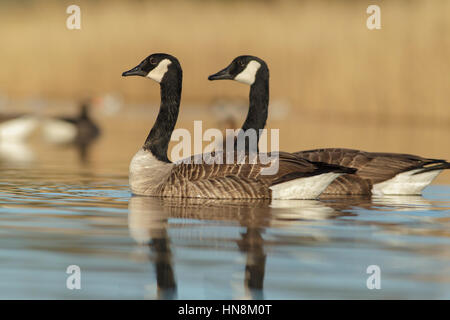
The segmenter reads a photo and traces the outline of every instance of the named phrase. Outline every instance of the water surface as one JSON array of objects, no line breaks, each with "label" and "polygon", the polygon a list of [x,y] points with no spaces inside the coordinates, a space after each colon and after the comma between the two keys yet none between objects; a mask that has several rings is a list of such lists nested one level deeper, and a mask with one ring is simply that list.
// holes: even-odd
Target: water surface
[{"label": "water surface", "polygon": [[[127,168],[131,152],[143,141],[129,138],[128,132],[111,138],[107,136],[83,152],[71,146],[57,147],[39,142],[37,138],[29,144],[4,145],[0,162],[0,299],[261,299],[360,298],[450,299],[450,185],[442,184],[429,186],[422,196],[385,197],[369,199],[356,197],[315,201],[228,201],[159,199],[131,196],[127,179]],[[81,290],[70,290],[66,288],[67,268],[71,264],[81,268]],[[381,289],[368,290],[366,269],[373,264],[381,269]]]}]

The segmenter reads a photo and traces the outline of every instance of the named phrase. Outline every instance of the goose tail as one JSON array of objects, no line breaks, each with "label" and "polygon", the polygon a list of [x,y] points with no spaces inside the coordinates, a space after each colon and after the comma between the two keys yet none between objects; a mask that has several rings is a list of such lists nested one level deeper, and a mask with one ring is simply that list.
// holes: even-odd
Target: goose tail
[{"label": "goose tail", "polygon": [[433,171],[440,170],[450,169],[450,163],[444,160],[433,160],[433,161],[422,167],[421,169],[414,173],[414,175]]},{"label": "goose tail", "polygon": [[425,187],[429,185],[440,173],[443,170],[450,169],[450,163],[444,160],[429,159],[426,163],[419,167],[413,168],[402,172],[390,179],[374,185],[372,190],[372,194],[377,195],[420,195]]},{"label": "goose tail", "polygon": [[311,174],[295,177],[297,173],[293,173],[281,178],[274,182],[270,188],[272,191],[272,199],[317,199],[323,191],[336,179],[344,174],[351,174],[356,172],[356,169],[347,167],[319,162],[310,162],[318,168]]}]

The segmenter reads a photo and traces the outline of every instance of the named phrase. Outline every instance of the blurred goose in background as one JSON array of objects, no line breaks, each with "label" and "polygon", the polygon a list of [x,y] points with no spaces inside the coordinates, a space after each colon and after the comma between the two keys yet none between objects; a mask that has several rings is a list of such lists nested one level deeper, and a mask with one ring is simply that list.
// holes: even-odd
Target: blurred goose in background
[{"label": "blurred goose in background", "polygon": [[213,118],[216,119],[217,124],[217,128],[222,131],[224,137],[226,133],[225,130],[228,129],[235,129],[237,125],[238,119],[242,117],[248,109],[248,106],[241,100],[216,99],[210,103],[210,107],[208,109],[211,113]]},{"label": "blurred goose in background", "polygon": [[[38,117],[33,114],[24,114],[26,113],[16,114],[6,113],[0,112],[0,164],[5,164],[14,166],[19,165],[28,164],[35,159],[34,152],[30,149],[25,140],[33,133],[38,126]],[[14,107],[14,104],[4,95],[0,93],[0,108]]]},{"label": "blurred goose in background", "polygon": [[318,197],[327,186],[340,175],[355,170],[332,165],[312,162],[294,157],[286,153],[279,153],[278,162],[278,171],[274,174],[264,174],[264,169],[269,166],[257,163],[209,164],[202,161],[198,164],[193,164],[197,155],[189,159],[189,163],[172,163],[167,156],[168,145],[178,117],[181,97],[182,83],[182,71],[179,61],[171,55],[159,53],[150,55],[137,66],[123,73],[122,76],[138,76],[150,78],[160,84],[161,102],[159,113],[155,122],[143,146],[136,154],[131,161],[129,179],[131,189],[134,194],[152,196],[235,199],[265,198],[296,199],[310,199]]},{"label": "blurred goose in background", "polygon": [[[0,142],[17,141],[22,141],[29,137],[32,132],[36,129],[38,122],[35,116],[30,114],[16,114],[1,112],[0,110]],[[0,109],[4,109],[14,104],[10,101],[6,95],[0,93]]]},{"label": "blurred goose in background", "polygon": [[90,105],[91,101],[84,101],[80,104],[78,116],[72,117],[59,117],[47,118],[42,125],[43,134],[45,139],[50,142],[60,144],[67,144],[71,143],[80,144],[85,144],[90,142],[99,136],[100,130],[97,124],[89,117]]},{"label": "blurred goose in background", "polygon": [[[217,151],[226,149],[226,142],[230,137],[232,140],[235,135],[235,131],[234,131],[238,124],[237,120],[243,116],[248,108],[246,104],[239,100],[234,101],[232,100],[218,99],[213,101],[208,109],[211,112],[212,116],[216,121],[216,128],[220,130],[223,138],[216,140],[213,149]],[[233,130],[232,133],[228,132],[229,128]]]},{"label": "blurred goose in background", "polygon": [[93,102],[93,106],[96,106],[97,109],[101,111],[102,115],[109,116],[114,116],[120,113],[121,110],[123,105],[123,101],[122,96],[116,93],[112,93],[110,92],[94,97]]},{"label": "blurred goose in background", "polygon": [[0,141],[19,141],[24,140],[29,137],[32,133],[38,126],[38,120],[35,115],[19,114],[0,114]]},{"label": "blurred goose in background", "polygon": [[[331,183],[325,190],[323,194],[337,194],[348,195],[355,194],[396,195],[412,195],[421,194],[422,190],[443,170],[450,169],[450,163],[444,160],[424,158],[419,156],[406,154],[365,152],[365,151],[341,148],[327,148],[295,152],[295,156],[313,161],[318,161],[337,165],[346,166],[356,169],[356,173],[342,175]],[[260,58],[248,55],[244,55],[234,59],[229,66],[213,75],[209,76],[208,80],[218,80],[225,79],[234,80],[250,85],[249,106],[247,117],[242,127],[243,130],[254,129],[258,131],[265,127],[268,114],[269,94],[269,70],[267,64]]]}]

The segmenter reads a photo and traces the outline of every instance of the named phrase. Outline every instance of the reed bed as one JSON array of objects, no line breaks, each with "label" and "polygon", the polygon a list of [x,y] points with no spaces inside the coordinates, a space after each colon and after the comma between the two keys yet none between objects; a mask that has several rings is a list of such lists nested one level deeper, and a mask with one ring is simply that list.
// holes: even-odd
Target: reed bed
[{"label": "reed bed", "polygon": [[234,56],[247,53],[260,56],[268,62],[271,72],[271,93],[273,98],[289,101],[294,112],[343,117],[420,120],[432,123],[447,123],[450,118],[450,92],[449,88],[450,60],[450,1],[380,1],[382,30],[370,30],[366,28],[366,3],[351,1],[271,1],[267,2],[215,1],[177,1],[173,2],[153,1],[79,1],[82,17],[82,30],[67,30],[65,23],[67,2],[46,1],[4,2],[0,5],[0,35],[2,42],[0,53],[0,91],[11,97],[37,96],[55,98],[71,98],[108,92],[116,92],[133,101],[158,100],[158,90],[149,90],[148,83],[139,79],[121,79],[121,72],[133,66],[148,54],[154,52],[169,52],[180,58],[184,69],[183,100],[205,103],[218,96],[247,97],[247,87],[227,82],[209,83],[206,79],[208,75],[227,65]]},{"label": "reed bed", "polygon": [[[421,153],[425,156],[449,158],[448,140],[450,136],[450,18],[450,2],[445,0],[423,1],[377,1],[381,8],[382,30],[368,30],[366,24],[368,3],[359,1],[199,1],[76,1],[81,8],[81,30],[67,30],[66,25],[68,1],[50,1],[0,2],[0,37],[2,41],[0,55],[0,93],[12,99],[28,98],[79,100],[84,97],[112,93],[122,95],[126,111],[127,104],[142,103],[157,104],[160,95],[156,85],[138,78],[122,78],[120,73],[134,66],[150,53],[167,52],[179,57],[184,70],[183,105],[179,125],[189,126],[190,105],[207,108],[215,98],[247,99],[248,87],[231,81],[209,82],[207,76],[226,66],[236,55],[253,54],[267,60],[271,74],[271,100],[285,102],[289,107],[285,119],[269,117],[268,127],[282,129],[280,147],[288,151],[331,146],[352,147],[378,151]],[[144,137],[152,120],[148,119],[142,128],[123,124],[124,128],[136,133],[136,138]],[[204,113],[200,116],[213,121],[214,114]],[[105,128],[116,126],[103,118]],[[273,106],[270,116],[277,111]]]}]

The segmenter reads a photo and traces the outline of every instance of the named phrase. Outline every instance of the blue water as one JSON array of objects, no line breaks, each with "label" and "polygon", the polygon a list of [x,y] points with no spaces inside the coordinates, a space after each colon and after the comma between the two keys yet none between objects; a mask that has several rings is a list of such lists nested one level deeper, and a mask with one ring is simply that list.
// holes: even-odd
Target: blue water
[{"label": "blue water", "polygon": [[[127,183],[126,166],[120,167],[119,174],[72,165],[56,159],[43,165],[17,165],[9,163],[1,166],[0,189],[0,299],[235,299],[282,299],[341,298],[364,299],[384,298],[417,299],[450,299],[450,185],[433,185],[427,188],[422,197],[391,197],[368,199],[354,198],[314,201],[261,202],[164,200],[131,196]],[[81,271],[81,290],[66,288],[68,265],[78,265]],[[381,289],[368,289],[366,268],[371,265],[379,266]]]}]

